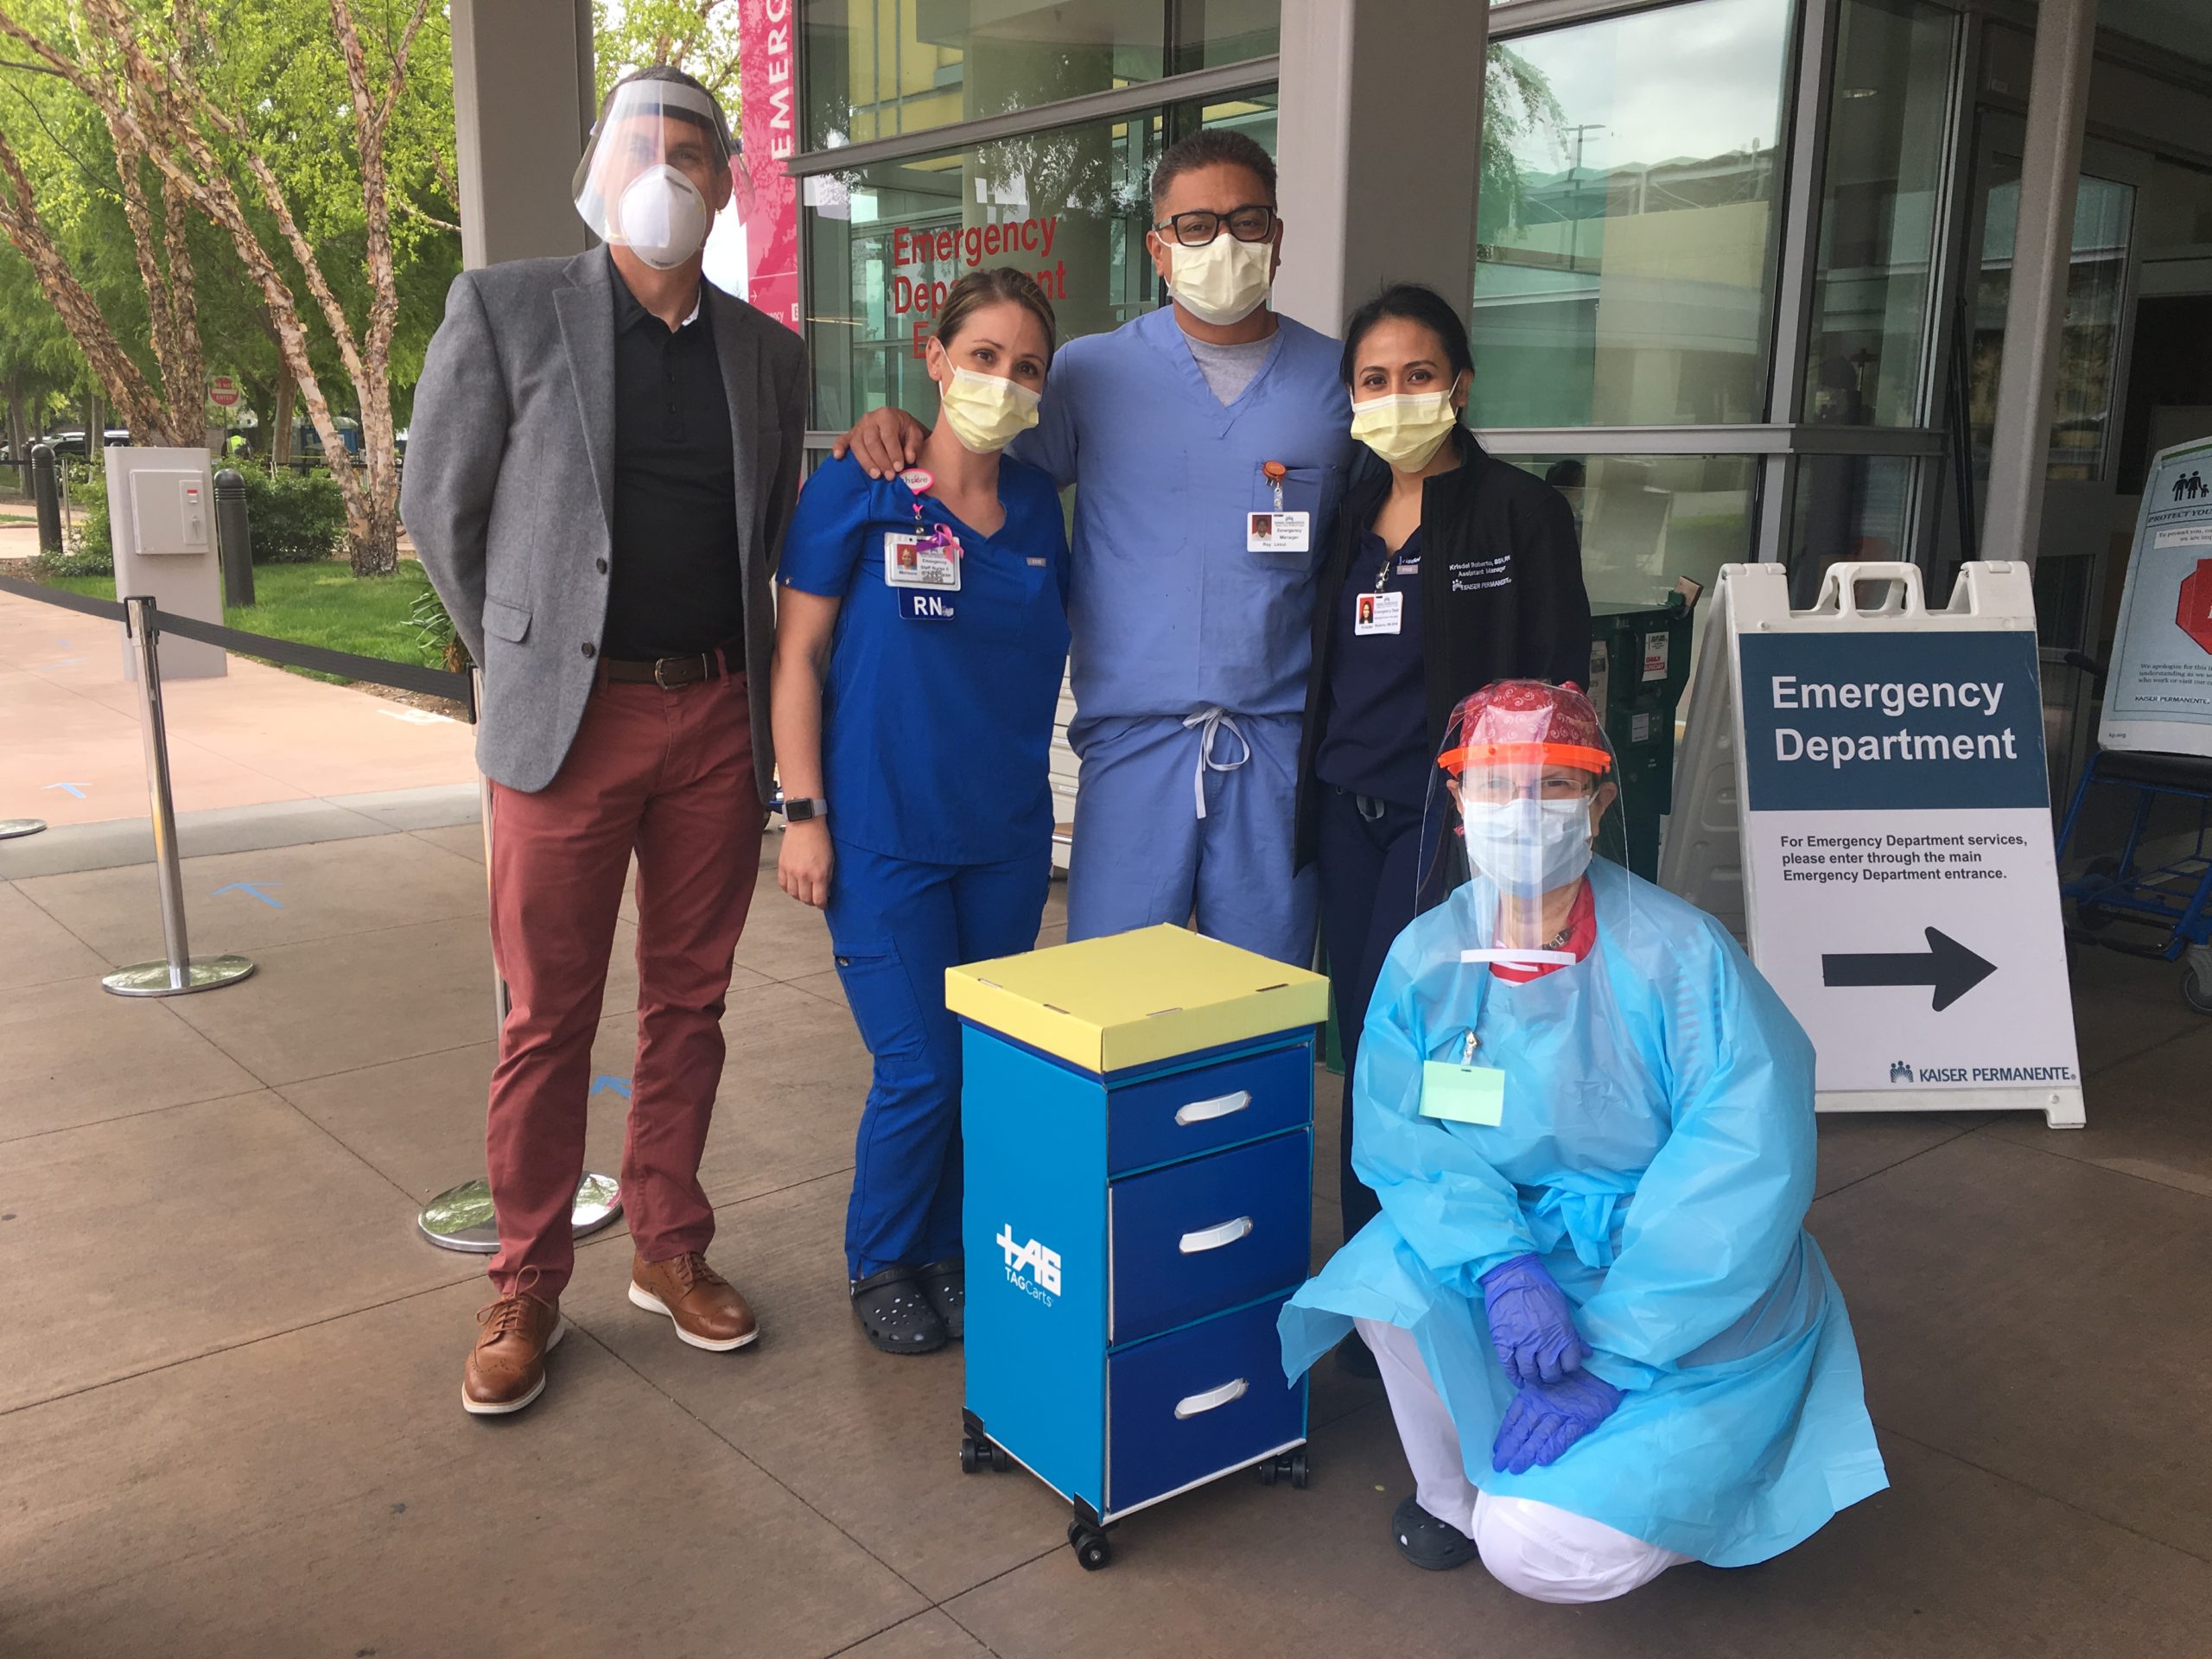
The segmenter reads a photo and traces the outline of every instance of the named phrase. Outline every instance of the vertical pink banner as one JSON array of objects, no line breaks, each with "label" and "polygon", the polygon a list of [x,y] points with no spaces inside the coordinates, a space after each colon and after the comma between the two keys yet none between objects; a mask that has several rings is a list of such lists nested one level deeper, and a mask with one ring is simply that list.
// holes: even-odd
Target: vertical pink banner
[{"label": "vertical pink banner", "polygon": [[798,96],[794,76],[793,23],[794,0],[741,0],[740,34],[741,141],[751,188],[741,201],[747,238],[749,302],[795,331],[803,331],[797,268],[798,206],[796,182],[786,175],[785,164],[796,149]]}]

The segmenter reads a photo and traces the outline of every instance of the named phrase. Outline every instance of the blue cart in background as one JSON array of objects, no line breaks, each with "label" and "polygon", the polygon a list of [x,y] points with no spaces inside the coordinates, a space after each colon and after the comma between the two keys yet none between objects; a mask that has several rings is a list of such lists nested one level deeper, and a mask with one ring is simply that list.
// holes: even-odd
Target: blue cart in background
[{"label": "blue cart in background", "polygon": [[[2065,816],[2056,855],[2063,867],[2089,791],[2097,787],[2132,790],[2135,798],[2128,831],[2120,855],[2098,857],[2061,888],[2069,907],[2069,938],[2129,954],[2183,963],[2180,992],[2190,1007],[2212,1015],[2212,758],[2133,751],[2100,750],[2092,756]],[[2187,853],[2158,864],[2144,861],[2145,843],[2153,810],[2162,798],[2195,805],[2194,842]]]},{"label": "blue cart in background", "polygon": [[969,1266],[962,1469],[1027,1467],[1071,1503],[1069,1542],[1086,1570],[1110,1559],[1107,1529],[1133,1512],[1243,1468],[1306,1484],[1306,1382],[1285,1383],[1276,1332],[1278,1310],[1307,1275],[1311,1236],[1314,1031],[1327,1012],[1325,980],[1179,928],[1162,926],[951,969],[947,1002],[963,1021],[964,1249]]}]

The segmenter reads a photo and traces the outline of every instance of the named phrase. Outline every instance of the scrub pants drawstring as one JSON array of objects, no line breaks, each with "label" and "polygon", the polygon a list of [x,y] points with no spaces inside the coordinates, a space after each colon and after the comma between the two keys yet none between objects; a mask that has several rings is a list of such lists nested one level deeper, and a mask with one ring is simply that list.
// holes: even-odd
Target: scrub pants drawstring
[{"label": "scrub pants drawstring", "polygon": [[[1225,774],[1243,766],[1251,758],[1250,744],[1234,717],[1217,705],[1187,716],[1182,722],[1185,728],[1200,728],[1201,738],[1198,760],[1194,771],[1193,782],[1196,817],[1202,821],[1208,816],[1205,795],[1205,777],[1209,771]],[[1223,761],[1213,753],[1215,736],[1224,729],[1236,739],[1242,752],[1233,760]]]}]

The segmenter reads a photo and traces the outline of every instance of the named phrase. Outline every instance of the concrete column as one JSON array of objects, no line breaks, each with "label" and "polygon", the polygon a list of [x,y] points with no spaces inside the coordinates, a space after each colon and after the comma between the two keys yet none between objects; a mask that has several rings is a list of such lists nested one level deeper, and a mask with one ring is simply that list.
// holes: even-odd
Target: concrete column
[{"label": "concrete column", "polygon": [[1277,310],[1332,335],[1348,314],[1388,280],[1416,280],[1435,288],[1464,314],[1471,296],[1489,8],[1458,0],[1282,0],[1278,159],[1286,251],[1274,300]]},{"label": "concrete column", "polygon": [[2040,531],[2058,353],[2072,247],[2074,219],[2094,39],[2096,0],[2042,0],[2038,13],[2024,137],[2018,208],[1980,555],[1988,559],[2035,559]]},{"label": "concrete column", "polygon": [[494,262],[582,252],[593,239],[574,208],[570,182],[595,112],[591,0],[453,0],[451,10],[456,133],[464,266],[472,270]]}]

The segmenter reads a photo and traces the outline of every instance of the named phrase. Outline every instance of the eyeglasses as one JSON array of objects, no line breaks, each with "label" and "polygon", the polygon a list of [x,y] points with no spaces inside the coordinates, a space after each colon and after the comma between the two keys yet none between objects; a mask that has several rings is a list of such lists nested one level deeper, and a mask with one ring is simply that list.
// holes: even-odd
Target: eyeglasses
[{"label": "eyeglasses", "polygon": [[1171,235],[1179,245],[1190,247],[1205,246],[1216,240],[1225,225],[1234,238],[1249,243],[1266,241],[1277,224],[1275,209],[1267,206],[1245,204],[1224,214],[1204,209],[1178,213],[1154,226],[1155,232]]}]

